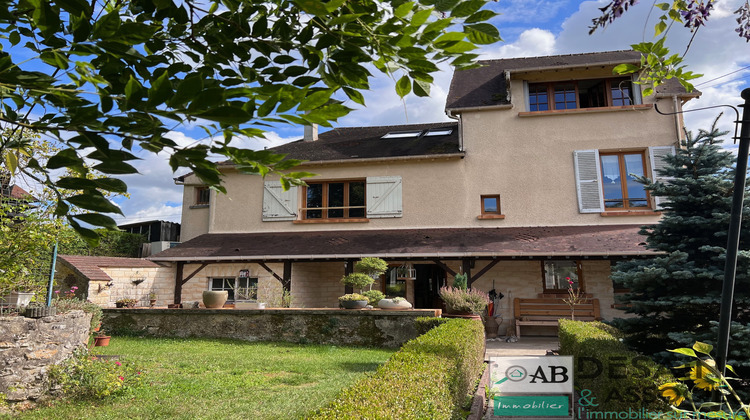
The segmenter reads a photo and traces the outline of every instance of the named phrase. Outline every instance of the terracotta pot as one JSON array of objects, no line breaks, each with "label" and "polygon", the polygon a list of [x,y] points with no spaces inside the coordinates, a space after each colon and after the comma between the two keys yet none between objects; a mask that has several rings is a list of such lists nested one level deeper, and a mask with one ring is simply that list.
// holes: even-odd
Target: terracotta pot
[{"label": "terracotta pot", "polygon": [[228,291],[203,291],[203,302],[206,308],[222,308],[226,302],[228,298]]},{"label": "terracotta pot", "polygon": [[108,346],[111,338],[111,336],[95,336],[94,339],[94,346]]},{"label": "terracotta pot", "polygon": [[182,308],[182,304],[180,303],[176,304],[168,304],[167,307],[169,309],[178,309]]}]

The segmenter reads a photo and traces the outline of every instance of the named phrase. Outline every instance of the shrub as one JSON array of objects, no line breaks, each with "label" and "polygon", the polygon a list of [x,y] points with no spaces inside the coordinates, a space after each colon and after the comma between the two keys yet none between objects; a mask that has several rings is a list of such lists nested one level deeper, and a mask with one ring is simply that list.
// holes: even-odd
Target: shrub
[{"label": "shrub", "polygon": [[484,333],[482,323],[473,320],[453,319],[408,342],[371,376],[346,389],[333,401],[317,412],[312,419],[370,418],[414,419],[418,418],[447,419],[460,416],[462,408],[466,405],[468,395],[471,391],[484,366]]},{"label": "shrub", "polygon": [[441,325],[449,321],[449,318],[425,317],[418,317],[415,321],[415,326],[419,335],[425,334],[432,329]]},{"label": "shrub", "polygon": [[102,308],[91,302],[81,300],[77,298],[59,298],[53,300],[52,305],[56,307],[58,314],[66,313],[72,310],[81,310],[87,313],[91,314],[90,332],[92,332],[98,327],[101,322],[102,316]]},{"label": "shrub", "polygon": [[385,295],[381,292],[377,290],[369,290],[364,292],[361,294],[367,297],[369,301],[369,305],[376,306],[381,299],[385,298]]},{"label": "shrub", "polygon": [[347,294],[340,297],[337,299],[341,302],[348,301],[359,301],[368,300],[368,298],[361,294],[354,293],[350,294]]},{"label": "shrub", "polygon": [[386,272],[388,268],[388,264],[383,260],[379,258],[373,257],[366,257],[355,263],[354,271],[358,273],[363,273],[370,276],[378,276]]},{"label": "shrub", "polygon": [[135,366],[126,362],[115,361],[97,360],[84,351],[77,353],[72,357],[59,365],[52,366],[49,371],[53,389],[64,397],[84,399],[99,399],[121,393],[130,387],[138,386],[141,382],[141,371]]},{"label": "shrub", "polygon": [[560,318],[559,323],[560,355],[574,355],[575,369],[575,387],[579,391],[586,389],[591,391],[599,405],[595,410],[605,412],[637,410],[644,408],[648,411],[663,411],[669,408],[659,397],[659,385],[675,381],[668,369],[655,363],[649,358],[629,350],[622,342],[620,332],[608,325],[598,322],[583,322]]},{"label": "shrub", "polygon": [[453,286],[455,288],[466,290],[468,287],[468,276],[465,274],[461,273],[457,273],[454,277]]},{"label": "shrub", "polygon": [[374,282],[374,279],[370,276],[363,273],[352,273],[343,277],[341,280],[342,283],[349,286],[356,287],[361,290],[370,285]]},{"label": "shrub", "polygon": [[478,314],[482,313],[489,303],[489,297],[487,293],[476,289],[470,289],[466,290],[455,287],[442,287],[439,291],[439,295],[445,303],[447,308],[450,313],[467,313]]}]

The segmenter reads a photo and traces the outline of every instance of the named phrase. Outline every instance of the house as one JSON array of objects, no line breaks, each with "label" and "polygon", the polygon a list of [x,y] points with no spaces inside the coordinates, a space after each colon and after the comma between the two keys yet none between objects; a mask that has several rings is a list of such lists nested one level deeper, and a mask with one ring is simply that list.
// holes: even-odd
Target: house
[{"label": "house", "polygon": [[[270,150],[307,161],[299,169],[319,174],[307,180],[307,186],[283,190],[278,180],[239,173],[230,163],[221,166],[227,194],[216,194],[190,173],[175,180],[184,188],[181,244],[150,257],[151,261],[174,265],[174,301],[199,300],[203,290],[229,290],[231,296],[235,287],[258,287],[260,300],[290,289],[294,307],[338,307],[337,297],[346,292],[339,280],[364,255],[384,258],[394,267],[375,286],[390,295],[403,295],[418,308],[440,307],[438,292],[459,271],[467,273],[471,286],[506,297],[497,301],[497,312],[508,323],[512,316],[512,298],[565,293],[569,280],[600,301],[603,318],[619,316],[614,304],[615,287],[609,277],[612,262],[652,255],[644,246],[638,227],[659,220],[660,205],[631,175],[655,176],[654,171],[679,144],[682,124],[680,114],[666,116],[656,112],[675,113],[699,92],[686,93],[679,85],[663,84],[653,97],[644,97],[631,77],[613,76],[614,65],[640,62],[640,54],[633,50],[483,61],[482,67],[454,73],[445,109],[454,122],[392,126],[339,128],[321,133],[309,126],[303,139]],[[395,273],[398,266],[414,267],[417,278],[403,281]]]},{"label": "house", "polygon": [[140,252],[140,256],[145,257],[155,254],[178,244],[180,240],[180,224],[172,222],[157,220],[139,222],[121,225],[117,227],[126,232],[134,234],[144,235],[146,240]]}]

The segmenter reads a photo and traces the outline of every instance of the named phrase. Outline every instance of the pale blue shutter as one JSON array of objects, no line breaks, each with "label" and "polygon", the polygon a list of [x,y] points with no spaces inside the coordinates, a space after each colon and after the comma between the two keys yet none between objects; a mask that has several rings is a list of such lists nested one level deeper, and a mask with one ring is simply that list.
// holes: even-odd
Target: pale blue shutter
[{"label": "pale blue shutter", "polygon": [[264,186],[262,221],[292,221],[297,219],[298,201],[298,189],[295,185],[291,187],[286,191],[283,190],[280,181],[265,181]]},{"label": "pale blue shutter", "polygon": [[366,205],[368,218],[389,218],[402,217],[403,212],[402,207],[402,181],[400,176],[385,176],[381,177],[368,177],[366,180],[367,200]]},{"label": "pale blue shutter", "polygon": [[574,158],[577,194],[580,213],[599,213],[604,211],[604,206],[602,188],[600,178],[601,171],[598,150],[580,150],[574,152]]},{"label": "pale blue shutter", "polygon": [[[653,182],[657,182],[668,183],[672,178],[670,177],[660,176],[657,171],[666,167],[667,163],[664,158],[668,155],[675,155],[675,146],[661,146],[659,147],[649,147],[649,155]],[[667,199],[663,197],[654,197],[654,202],[656,210],[661,210],[662,208],[661,204]]]}]

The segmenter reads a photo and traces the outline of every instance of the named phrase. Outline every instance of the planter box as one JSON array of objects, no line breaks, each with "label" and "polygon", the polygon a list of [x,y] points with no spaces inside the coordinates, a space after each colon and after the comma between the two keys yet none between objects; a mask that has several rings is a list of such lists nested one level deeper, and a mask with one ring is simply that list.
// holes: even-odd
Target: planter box
[{"label": "planter box", "polygon": [[9,295],[4,297],[5,302],[12,307],[18,308],[28,306],[32,297],[34,296],[34,293],[21,292],[13,291]]},{"label": "planter box", "polygon": [[265,309],[266,303],[262,302],[237,301],[235,301],[234,306],[235,309]]}]

